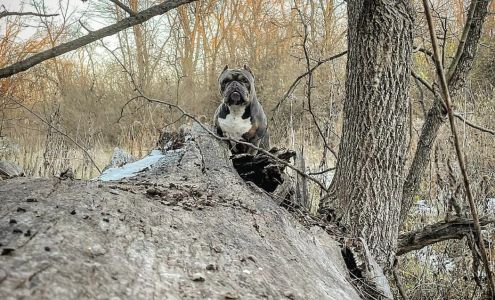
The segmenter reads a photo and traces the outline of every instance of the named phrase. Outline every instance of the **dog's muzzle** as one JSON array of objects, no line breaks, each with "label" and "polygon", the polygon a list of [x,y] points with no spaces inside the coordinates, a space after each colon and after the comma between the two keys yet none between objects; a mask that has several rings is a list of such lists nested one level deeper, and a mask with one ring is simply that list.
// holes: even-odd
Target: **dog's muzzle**
[{"label": "dog's muzzle", "polygon": [[243,89],[242,84],[241,86],[238,82],[234,82],[229,86],[228,93],[226,99],[227,104],[230,105],[241,105],[247,101],[248,96]]},{"label": "dog's muzzle", "polygon": [[228,98],[228,104],[231,105],[237,105],[242,104],[243,100],[241,94],[239,92],[235,91],[231,93]]}]

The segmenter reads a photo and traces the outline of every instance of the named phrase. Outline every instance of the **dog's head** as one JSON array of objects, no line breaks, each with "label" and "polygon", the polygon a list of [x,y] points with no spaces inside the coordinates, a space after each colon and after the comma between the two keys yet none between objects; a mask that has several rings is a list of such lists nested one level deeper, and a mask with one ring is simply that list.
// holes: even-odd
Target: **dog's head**
[{"label": "dog's head", "polygon": [[223,102],[228,105],[248,105],[255,98],[254,77],[250,69],[247,65],[240,69],[230,69],[226,65],[218,79],[220,87],[220,91],[223,98]]}]

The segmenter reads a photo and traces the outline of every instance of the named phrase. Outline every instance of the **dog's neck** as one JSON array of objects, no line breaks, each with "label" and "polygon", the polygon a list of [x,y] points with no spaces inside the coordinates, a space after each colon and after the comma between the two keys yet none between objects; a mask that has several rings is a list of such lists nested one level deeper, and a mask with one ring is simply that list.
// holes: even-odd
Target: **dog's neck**
[{"label": "dog's neck", "polygon": [[248,108],[249,108],[250,104],[246,105],[233,105],[227,106],[228,109],[230,114],[242,116]]}]

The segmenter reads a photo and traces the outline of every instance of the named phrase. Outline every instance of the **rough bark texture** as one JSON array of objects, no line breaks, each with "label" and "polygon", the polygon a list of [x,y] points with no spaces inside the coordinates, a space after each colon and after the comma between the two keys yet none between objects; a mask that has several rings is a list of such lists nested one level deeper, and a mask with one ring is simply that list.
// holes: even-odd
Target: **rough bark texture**
[{"label": "rough bark texture", "polygon": [[460,89],[464,86],[468,75],[472,68],[478,50],[478,46],[483,32],[483,28],[488,12],[488,6],[492,0],[472,0],[473,3],[476,3],[476,7],[474,8],[473,19],[468,25],[470,27],[463,50],[460,54],[460,57],[455,69],[453,70],[452,75],[448,78],[448,85],[451,96],[455,96]]},{"label": "rough bark texture", "polygon": [[407,136],[408,98],[412,49],[413,9],[409,1],[348,1],[348,51],[346,97],[344,108],[343,136],[341,140],[336,173],[330,188],[330,196],[323,202],[320,211],[324,213],[328,209],[333,208],[351,230],[353,234],[366,240],[370,250],[382,267],[390,267],[396,247],[403,180],[403,173]]},{"label": "rough bark texture", "polygon": [[343,299],[360,299],[348,278],[348,273],[337,244],[324,230],[314,227],[307,229],[301,225],[284,209],[279,206],[263,191],[244,182],[233,169],[228,149],[205,133],[197,130],[181,149],[170,150],[157,165],[137,177],[119,182],[78,181],[17,178],[0,182],[0,249],[0,299],[28,297],[43,299],[107,299],[111,298],[144,299]]},{"label": "rough bark texture", "polygon": [[[441,105],[442,98],[437,94],[433,96],[437,98],[428,113],[422,128],[417,148],[404,185],[403,191],[401,215],[401,223],[404,221],[414,201],[414,197],[418,191],[421,180],[430,162],[430,154],[439,131],[446,119],[446,111]],[[455,96],[464,85],[467,76],[473,65],[477,51],[482,32],[482,28],[488,12],[488,6],[491,0],[475,0],[471,5],[476,5],[473,14],[473,19],[468,22],[469,29],[463,49],[459,54],[460,56],[455,68],[452,72],[451,78],[447,78],[448,82],[448,86],[451,96]]]}]

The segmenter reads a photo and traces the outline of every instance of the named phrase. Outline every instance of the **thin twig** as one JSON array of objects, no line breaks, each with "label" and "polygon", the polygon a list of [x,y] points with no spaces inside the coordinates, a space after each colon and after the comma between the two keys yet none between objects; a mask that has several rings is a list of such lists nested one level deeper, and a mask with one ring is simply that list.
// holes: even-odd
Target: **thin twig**
[{"label": "thin twig", "polygon": [[287,91],[272,111],[277,111],[281,104],[291,95],[298,84],[303,78],[307,76],[312,72],[313,72],[319,67],[325,63],[333,60],[343,56],[347,54],[347,50],[342,52],[322,60],[318,61],[318,63],[309,70],[297,77],[296,79],[291,85]]},{"label": "thin twig", "polygon": [[474,231],[478,246],[487,275],[489,291],[492,299],[495,298],[495,284],[492,272],[491,273],[488,257],[483,242],[478,214],[472,193],[467,173],[463,154],[461,150],[454,119],[454,115],[452,109],[452,104],[446,78],[440,58],[438,50],[438,45],[428,0],[423,0],[423,4],[428,25],[434,54],[434,58],[436,69],[448,114],[451,129],[454,140],[455,149],[461,171],[463,178],[466,194],[469,201],[469,204],[474,225]]},{"label": "thin twig", "polygon": [[87,150],[70,136],[67,134],[63,132],[51,124],[38,114],[20,102],[13,98],[10,98],[16,103],[23,108],[36,117],[41,121],[56,131],[60,134],[68,139],[85,153],[85,154],[89,159],[94,166],[98,171],[101,175],[102,172],[92,157]]},{"label": "thin twig", "polygon": [[411,75],[417,80],[421,83],[430,91],[434,94],[436,95],[436,91],[434,89],[432,84],[431,84],[423,78],[417,74],[414,70],[411,70]]},{"label": "thin twig", "polygon": [[[489,134],[495,135],[495,130],[490,129],[476,124],[470,121],[465,119],[460,113],[454,112],[453,115],[457,118],[464,122],[465,122],[465,124],[473,128]],[[441,95],[439,95],[437,90],[434,89],[433,85],[432,85],[423,78],[413,71],[411,71],[411,75],[417,80],[424,85],[427,89],[433,93],[435,97],[437,97],[441,98]],[[441,102],[446,112],[447,108],[444,102]]]},{"label": "thin twig", "polygon": [[321,175],[328,172],[332,171],[336,169],[335,167],[331,167],[321,171],[311,172],[307,174],[310,175]]},{"label": "thin twig", "polygon": [[480,131],[494,135],[495,135],[495,130],[489,129],[473,123],[467,120],[460,114],[456,112],[454,112],[453,115],[462,121],[467,125],[471,127]]},{"label": "thin twig", "polygon": [[324,149],[329,150],[334,156],[337,160],[337,155],[335,151],[330,147],[323,132],[313,111],[312,106],[312,95],[311,90],[312,92],[313,78],[313,73],[310,61],[310,56],[309,51],[307,46],[308,38],[308,27],[305,21],[302,13],[300,9],[296,7],[298,13],[302,24],[303,24],[304,33],[303,42],[302,46],[306,63],[307,72],[307,88],[306,90],[308,106],[308,111],[310,114],[320,136],[323,141],[324,145]]},{"label": "thin twig", "polygon": [[416,51],[421,52],[425,54],[430,57],[433,57],[433,53],[431,51],[421,47],[415,46],[413,47],[413,51]]},{"label": "thin twig", "polygon": [[124,116],[124,111],[127,106],[128,105],[137,98],[140,96],[136,96],[131,98],[121,107],[120,112],[120,113],[119,117],[115,123],[119,123]]}]

